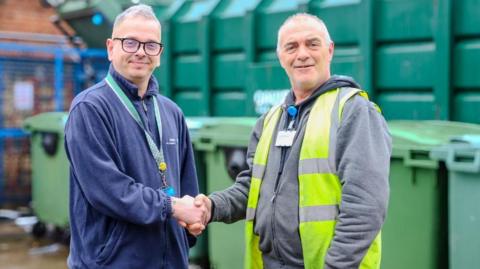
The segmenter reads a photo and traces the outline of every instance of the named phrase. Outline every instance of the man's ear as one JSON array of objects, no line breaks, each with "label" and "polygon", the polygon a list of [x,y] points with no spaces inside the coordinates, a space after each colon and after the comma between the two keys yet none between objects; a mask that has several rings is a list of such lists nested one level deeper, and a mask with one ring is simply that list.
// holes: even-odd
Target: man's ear
[{"label": "man's ear", "polygon": [[108,56],[108,60],[111,61],[112,61],[113,45],[114,45],[113,43],[113,39],[109,38],[106,41],[106,45]]},{"label": "man's ear", "polygon": [[284,69],[285,69],[285,68],[282,62],[280,57],[280,53],[278,49],[276,51],[277,58],[279,62],[281,67]]},{"label": "man's ear", "polygon": [[329,46],[329,61],[331,62],[333,57],[334,51],[334,42],[332,41]]}]

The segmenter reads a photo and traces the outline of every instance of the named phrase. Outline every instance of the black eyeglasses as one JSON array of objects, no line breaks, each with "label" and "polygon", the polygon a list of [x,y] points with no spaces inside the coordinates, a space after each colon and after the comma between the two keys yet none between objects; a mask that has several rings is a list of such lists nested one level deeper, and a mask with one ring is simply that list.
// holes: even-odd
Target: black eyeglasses
[{"label": "black eyeglasses", "polygon": [[161,43],[151,41],[147,42],[141,42],[135,39],[129,38],[113,38],[113,40],[120,40],[122,45],[122,49],[126,52],[129,53],[133,53],[137,52],[142,44],[144,49],[145,53],[150,56],[156,56],[160,54],[163,50],[163,44]]}]

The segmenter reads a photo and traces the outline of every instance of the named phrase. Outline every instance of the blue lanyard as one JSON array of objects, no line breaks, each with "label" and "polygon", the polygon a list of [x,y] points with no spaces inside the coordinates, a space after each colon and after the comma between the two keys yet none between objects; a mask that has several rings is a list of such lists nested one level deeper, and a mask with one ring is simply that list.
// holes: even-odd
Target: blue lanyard
[{"label": "blue lanyard", "polygon": [[173,196],[175,193],[173,188],[168,186],[166,179],[166,175],[167,165],[164,158],[163,150],[161,140],[162,142],[162,123],[157,99],[154,103],[154,108],[157,128],[159,133],[160,141],[160,147],[158,148],[155,143],[154,140],[147,131],[138,113],[130,99],[128,98],[117,83],[109,73],[105,79],[106,82],[110,87],[126,109],[135,121],[137,122],[144,132],[151,153],[157,164],[158,169],[162,178],[163,188],[168,195]]}]

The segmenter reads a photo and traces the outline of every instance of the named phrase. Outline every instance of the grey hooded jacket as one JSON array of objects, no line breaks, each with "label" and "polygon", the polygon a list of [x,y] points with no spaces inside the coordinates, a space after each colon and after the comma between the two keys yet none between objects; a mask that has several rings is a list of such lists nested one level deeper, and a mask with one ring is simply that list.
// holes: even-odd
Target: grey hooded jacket
[{"label": "grey hooded jacket", "polygon": [[[342,186],[342,197],[339,214],[334,236],[327,254],[324,269],[337,269],[358,268],[369,247],[383,225],[388,204],[389,192],[388,176],[391,151],[391,138],[385,121],[381,114],[377,112],[373,104],[357,94],[345,104],[341,124],[337,131],[336,160],[337,170]],[[298,195],[298,161],[306,124],[311,109],[316,98],[327,91],[341,87],[360,88],[352,79],[342,76],[333,76],[306,100],[296,106],[298,110],[294,126],[297,131],[292,147],[275,147],[275,134],[272,141],[265,173],[261,187],[253,231],[260,236],[260,250],[262,251],[265,268],[303,268],[303,258],[299,230]],[[252,133],[247,153],[247,163],[249,168],[238,175],[235,184],[223,191],[213,193],[208,197],[212,200],[213,208],[212,221],[231,223],[245,218],[254,154],[263,128],[264,114],[257,122]],[[284,108],[275,132],[285,129],[291,120],[285,108],[295,103],[292,91],[285,99]]]}]

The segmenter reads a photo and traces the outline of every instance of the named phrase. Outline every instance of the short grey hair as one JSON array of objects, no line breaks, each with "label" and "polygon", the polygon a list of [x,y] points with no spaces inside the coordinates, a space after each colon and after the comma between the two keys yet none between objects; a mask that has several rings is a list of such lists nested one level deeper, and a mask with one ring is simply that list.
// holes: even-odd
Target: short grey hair
[{"label": "short grey hair", "polygon": [[313,21],[318,23],[321,30],[323,31],[325,39],[328,45],[329,45],[333,42],[331,38],[327,28],[325,24],[321,19],[314,15],[306,13],[297,13],[293,15],[292,15],[286,19],[280,27],[277,34],[277,51],[281,50],[280,49],[280,36],[285,26],[293,22],[298,22]]},{"label": "short grey hair", "polygon": [[130,17],[142,17],[146,19],[150,19],[156,21],[160,26],[160,23],[153,10],[151,6],[143,4],[140,4],[132,6],[125,10],[116,17],[113,25],[113,29],[114,29],[127,18]]}]

